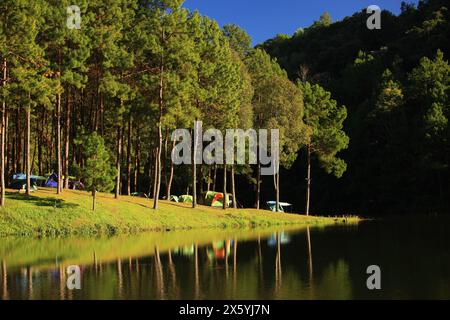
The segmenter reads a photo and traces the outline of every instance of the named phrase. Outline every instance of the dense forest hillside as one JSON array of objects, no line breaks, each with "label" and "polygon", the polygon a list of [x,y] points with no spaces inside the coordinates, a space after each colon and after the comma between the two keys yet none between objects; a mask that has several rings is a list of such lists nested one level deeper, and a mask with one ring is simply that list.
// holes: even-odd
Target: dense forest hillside
[{"label": "dense forest hillside", "polygon": [[[424,0],[415,5],[403,3],[399,17],[383,10],[380,30],[369,30],[366,26],[368,15],[365,9],[333,24],[329,15],[325,14],[311,27],[298,30],[293,36],[279,35],[258,46],[262,48],[278,61],[293,81],[317,83],[324,87],[338,103],[346,106],[348,113],[343,129],[350,137],[349,148],[339,154],[347,164],[347,170],[340,180],[323,173],[322,169],[313,163],[312,200],[316,208],[325,212],[336,209],[372,213],[432,213],[449,211],[450,181],[449,169],[450,151],[450,134],[448,121],[450,114],[450,67],[448,62],[450,45],[450,2],[445,0]],[[303,153],[288,173],[289,183],[281,186],[300,206],[304,197],[305,161]]]}]

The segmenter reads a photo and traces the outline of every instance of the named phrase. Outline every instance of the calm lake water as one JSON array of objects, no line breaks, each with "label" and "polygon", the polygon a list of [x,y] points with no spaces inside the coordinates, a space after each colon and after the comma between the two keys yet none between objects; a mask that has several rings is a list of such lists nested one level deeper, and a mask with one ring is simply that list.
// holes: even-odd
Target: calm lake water
[{"label": "calm lake water", "polygon": [[[0,258],[1,268],[0,299],[450,299],[450,221],[430,218],[408,222],[392,220],[364,222],[356,226],[347,226],[290,230],[214,231],[201,230],[181,232],[155,233],[107,238],[62,238],[52,239],[0,238]],[[367,277],[366,270],[369,265],[378,265],[381,269],[381,291],[368,291],[366,284]],[[71,265],[79,265],[81,270],[81,290],[68,290],[66,268]]]}]

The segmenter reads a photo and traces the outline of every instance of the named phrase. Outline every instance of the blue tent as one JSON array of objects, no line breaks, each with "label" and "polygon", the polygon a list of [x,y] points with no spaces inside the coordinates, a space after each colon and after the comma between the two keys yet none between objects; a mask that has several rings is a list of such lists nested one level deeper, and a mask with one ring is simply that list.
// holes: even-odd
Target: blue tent
[{"label": "blue tent", "polygon": [[58,175],[56,173],[52,173],[54,174],[50,175],[44,184],[44,187],[55,188],[57,188],[58,184]]},{"label": "blue tent", "polygon": [[[15,180],[26,180],[26,174],[22,173],[16,173],[12,175],[12,178],[13,182]],[[33,180],[39,180],[40,178],[39,176],[31,175],[30,174],[30,179]]]}]

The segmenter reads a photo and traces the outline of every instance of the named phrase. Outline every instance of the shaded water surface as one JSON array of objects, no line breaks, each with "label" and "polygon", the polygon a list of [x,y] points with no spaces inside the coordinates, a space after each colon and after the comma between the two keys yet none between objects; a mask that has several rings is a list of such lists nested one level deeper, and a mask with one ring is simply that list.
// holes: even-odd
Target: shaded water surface
[{"label": "shaded water surface", "polygon": [[[155,233],[107,238],[60,238],[54,239],[0,238],[0,260],[1,266],[0,299],[381,299],[450,299],[450,240],[448,220],[422,219],[406,223],[401,221],[365,222],[355,226],[330,227],[321,229],[229,231],[197,231]],[[366,284],[367,277],[366,270],[369,265],[380,265],[382,289],[378,291],[368,291]],[[81,272],[81,290],[67,290],[66,267],[79,264]]]}]

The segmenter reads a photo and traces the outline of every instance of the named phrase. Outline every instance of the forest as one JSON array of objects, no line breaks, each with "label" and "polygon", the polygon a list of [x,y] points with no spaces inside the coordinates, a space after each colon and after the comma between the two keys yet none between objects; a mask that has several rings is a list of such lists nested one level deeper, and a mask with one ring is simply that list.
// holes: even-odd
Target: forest
[{"label": "forest", "polygon": [[[344,130],[350,139],[349,147],[341,152],[340,156],[348,166],[341,179],[333,179],[315,166],[312,171],[314,176],[312,199],[316,209],[322,212],[349,210],[353,212],[376,214],[432,214],[449,212],[450,180],[449,172],[450,150],[450,134],[448,121],[450,114],[450,67],[448,61],[450,45],[450,21],[449,2],[444,0],[424,0],[415,5],[402,2],[400,15],[396,16],[387,11],[382,11],[380,31],[365,28],[367,17],[366,9],[340,21],[333,22],[331,16],[326,13],[309,28],[300,29],[293,35],[279,35],[258,46],[270,54],[288,73],[290,79],[318,84],[331,93],[333,98],[346,107],[348,116],[344,123]],[[283,174],[290,178],[282,188],[293,199],[302,198],[305,191],[303,180],[305,176],[304,163],[305,154],[301,153],[290,171]]]},{"label": "forest", "polygon": [[[298,30],[294,35],[279,35],[253,48],[250,35],[236,25],[219,26],[214,20],[183,8],[181,0],[77,0],[81,18],[80,29],[68,26],[70,0],[2,0],[0,4],[1,118],[0,182],[2,206],[7,205],[6,191],[14,174],[25,173],[27,194],[31,193],[31,177],[57,174],[57,194],[69,189],[71,179],[81,182],[87,190],[110,192],[118,198],[122,195],[145,195],[154,199],[153,208],[157,209],[159,199],[170,199],[171,195],[192,194],[194,208],[207,190],[233,194],[233,206],[264,208],[264,202],[271,200],[292,202],[296,212],[360,214],[441,213],[449,211],[449,144],[450,66],[448,62],[450,31],[448,3],[442,0],[420,1],[418,5],[403,4],[399,16],[383,11],[381,30],[367,30],[365,10],[335,23],[327,12],[310,27]],[[261,165],[174,165],[170,158],[174,143],[170,134],[177,128],[193,129],[194,121],[202,121],[205,128],[280,129],[280,173],[272,177],[261,177]]]}]

